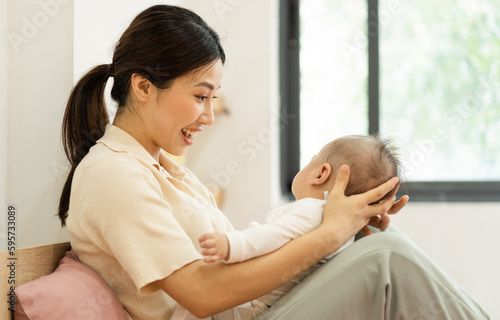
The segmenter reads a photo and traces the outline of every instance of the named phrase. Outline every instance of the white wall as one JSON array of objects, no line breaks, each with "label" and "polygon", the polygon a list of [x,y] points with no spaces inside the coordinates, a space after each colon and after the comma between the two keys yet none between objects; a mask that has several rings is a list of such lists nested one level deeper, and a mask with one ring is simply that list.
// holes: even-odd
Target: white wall
[{"label": "white wall", "polygon": [[445,271],[489,312],[492,319],[500,319],[500,308],[498,301],[500,294],[500,253],[498,237],[498,229],[500,225],[500,203],[414,203],[410,202],[403,212],[393,217],[393,224],[407,235]]},{"label": "white wall", "polygon": [[57,201],[62,187],[58,175],[63,155],[60,139],[61,122],[64,108],[73,80],[73,4],[69,1],[10,0],[9,5],[9,33],[8,58],[9,62],[8,85],[9,103],[7,113],[8,117],[7,134],[8,138],[7,153],[7,188],[6,195],[8,203],[15,206],[17,214],[17,248],[57,242],[66,239],[59,226],[58,219],[54,216],[57,211]]},{"label": "white wall", "polygon": [[8,133],[7,125],[8,85],[7,77],[8,71],[8,51],[7,34],[9,19],[8,1],[0,1],[0,38],[2,39],[0,42],[0,206],[2,214],[0,214],[0,219],[3,219],[0,223],[1,228],[0,233],[0,250],[6,249],[6,225],[7,219],[6,215],[7,201],[6,195],[7,187],[7,131]]},{"label": "white wall", "polygon": [[98,64],[107,64],[111,63],[114,46],[123,32],[128,26],[135,16],[148,7],[157,4],[178,4],[182,0],[157,1],[159,0],[143,0],[139,1],[129,0],[85,0],[85,1],[75,1],[74,24],[74,52],[75,72],[74,76],[76,81],[88,70]]}]

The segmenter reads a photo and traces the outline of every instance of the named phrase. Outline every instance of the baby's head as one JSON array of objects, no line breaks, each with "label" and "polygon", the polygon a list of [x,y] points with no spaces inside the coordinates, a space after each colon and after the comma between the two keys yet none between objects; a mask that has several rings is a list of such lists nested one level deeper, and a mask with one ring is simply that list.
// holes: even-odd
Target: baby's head
[{"label": "baby's head", "polygon": [[323,199],[324,191],[330,191],[333,187],[339,169],[344,163],[350,166],[350,175],[348,184],[345,193],[348,196],[365,192],[379,185],[393,177],[400,175],[400,162],[388,140],[383,140],[378,137],[372,136],[362,136],[354,135],[339,138],[325,145],[318,154],[313,157],[309,164],[305,167],[296,175],[292,184],[292,192],[297,200],[308,197]]}]

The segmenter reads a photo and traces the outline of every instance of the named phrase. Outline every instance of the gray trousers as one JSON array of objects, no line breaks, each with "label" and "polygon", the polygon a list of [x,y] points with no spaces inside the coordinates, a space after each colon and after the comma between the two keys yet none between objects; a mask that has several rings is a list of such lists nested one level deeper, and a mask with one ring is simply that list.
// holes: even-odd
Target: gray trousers
[{"label": "gray trousers", "polygon": [[490,319],[484,310],[462,289],[401,232],[391,226],[387,231],[379,232],[359,240],[317,270],[300,283],[257,319],[282,320],[397,320],[440,320],[444,319],[457,320],[475,320]]}]

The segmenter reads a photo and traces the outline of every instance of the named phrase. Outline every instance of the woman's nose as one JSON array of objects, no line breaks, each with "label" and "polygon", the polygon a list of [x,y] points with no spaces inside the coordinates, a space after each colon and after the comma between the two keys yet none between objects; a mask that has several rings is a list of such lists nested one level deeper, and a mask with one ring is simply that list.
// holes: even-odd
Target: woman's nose
[{"label": "woman's nose", "polygon": [[213,108],[213,103],[214,102],[210,101],[206,103],[206,105],[204,111],[200,117],[200,122],[201,122],[205,125],[210,125],[214,123],[215,118]]}]

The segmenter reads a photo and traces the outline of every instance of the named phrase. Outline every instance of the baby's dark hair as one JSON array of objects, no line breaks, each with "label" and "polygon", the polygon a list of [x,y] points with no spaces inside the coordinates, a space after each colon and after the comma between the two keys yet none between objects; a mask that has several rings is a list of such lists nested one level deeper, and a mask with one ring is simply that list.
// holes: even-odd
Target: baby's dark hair
[{"label": "baby's dark hair", "polygon": [[[344,164],[350,165],[350,173],[349,182],[344,193],[348,196],[365,192],[379,185],[393,177],[401,177],[402,166],[398,156],[397,151],[391,139],[382,139],[378,135],[374,136],[351,135],[339,138],[325,145],[319,154],[325,162],[329,163],[332,167],[336,176],[340,167]],[[379,200],[380,201],[386,198],[393,190]]]}]

